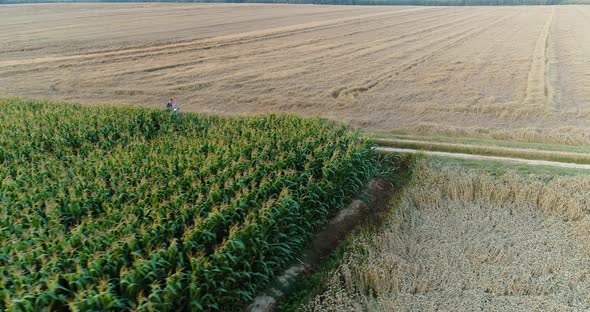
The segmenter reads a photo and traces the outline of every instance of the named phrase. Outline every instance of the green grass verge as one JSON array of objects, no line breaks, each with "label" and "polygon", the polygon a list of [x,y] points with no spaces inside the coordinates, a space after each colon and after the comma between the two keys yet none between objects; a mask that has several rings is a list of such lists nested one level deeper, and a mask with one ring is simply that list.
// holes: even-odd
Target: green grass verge
[{"label": "green grass verge", "polygon": [[488,139],[484,139],[461,137],[426,136],[417,136],[396,134],[364,133],[366,135],[377,138],[405,139],[406,140],[417,140],[431,142],[444,143],[463,144],[487,146],[494,146],[510,148],[536,149],[539,150],[553,151],[577,153],[590,153],[590,146],[582,146],[559,144],[554,144],[536,143],[517,141],[511,141]]},{"label": "green grass verge", "polygon": [[544,150],[518,147],[518,149],[512,149],[507,147],[476,145],[456,145],[459,144],[468,144],[466,143],[451,143],[431,141],[411,142],[413,141],[392,141],[378,139],[377,143],[382,146],[386,146],[412,149],[428,151],[435,151],[481,155],[508,157],[536,160],[543,160],[561,162],[583,164],[590,164],[590,154],[570,152]]},{"label": "green grass verge", "polygon": [[449,157],[437,156],[429,156],[421,155],[417,157],[423,157],[431,159],[433,166],[442,165],[454,165],[473,169],[496,176],[502,175],[511,172],[528,175],[542,175],[573,176],[585,176],[590,175],[590,170],[583,170],[571,168],[565,168],[550,166],[543,166],[512,163],[499,161],[479,160],[461,159]]}]

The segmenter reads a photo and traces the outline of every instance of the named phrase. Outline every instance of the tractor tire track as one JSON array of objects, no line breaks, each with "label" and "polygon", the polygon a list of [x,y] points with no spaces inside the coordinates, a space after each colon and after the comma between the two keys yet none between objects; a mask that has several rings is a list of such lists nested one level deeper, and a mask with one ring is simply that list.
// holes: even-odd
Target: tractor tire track
[{"label": "tractor tire track", "polygon": [[468,30],[443,38],[432,44],[433,45],[443,42],[449,42],[433,49],[429,49],[428,52],[406,63],[389,68],[376,75],[364,82],[359,86],[353,86],[344,88],[334,96],[337,97],[343,95],[351,95],[355,97],[374,88],[382,82],[401,73],[405,72],[428,61],[448,49],[458,45],[476,36],[481,34],[490,28],[510,18],[516,14],[505,16],[492,22],[482,27],[473,27]]},{"label": "tractor tire track", "polygon": [[[433,36],[439,33],[444,33],[447,28],[456,27],[457,23],[466,24],[474,19],[481,18],[480,14],[436,25],[390,37],[382,40],[374,41],[369,44],[362,42],[358,43],[352,42],[344,42],[343,44],[336,46],[327,45],[321,48],[315,53],[307,52],[313,57],[300,57],[287,64],[280,64],[274,67],[271,54],[267,58],[269,66],[265,70],[272,72],[276,71],[289,70],[295,68],[302,70],[309,68],[319,67],[334,68],[334,70],[323,71],[326,77],[339,76],[337,75],[350,76],[363,69],[362,67],[355,67],[349,71],[343,72],[340,66],[329,66],[336,61],[340,63],[354,62],[362,58],[367,58],[380,52],[407,44],[421,39],[427,41],[429,36]],[[258,69],[241,71],[238,76],[232,75],[233,79],[242,76],[252,76]],[[265,79],[264,77],[259,77],[246,81],[247,83],[261,81]],[[281,58],[282,54],[275,54],[275,57]],[[417,36],[422,34],[422,38]],[[342,47],[347,47],[344,49],[339,49]],[[312,55],[317,53],[317,57]],[[325,52],[321,50],[329,50]],[[323,61],[319,63],[316,61]]]},{"label": "tractor tire track", "polygon": [[[145,69],[146,73],[175,67],[197,65],[207,61],[212,61],[221,59],[225,60],[242,57],[246,55],[252,55],[263,56],[278,51],[285,51],[285,49],[301,48],[309,46],[313,46],[322,41],[330,40],[334,40],[338,38],[351,36],[380,29],[407,24],[415,23],[415,21],[426,20],[439,16],[448,16],[448,13],[443,13],[432,16],[431,13],[435,10],[422,10],[411,14],[407,14],[402,17],[410,17],[415,14],[428,14],[426,17],[388,24],[375,28],[368,27],[364,29],[345,33],[334,36],[330,36],[315,38],[301,42],[299,41],[291,42],[284,45],[274,46],[270,47],[264,46],[258,49],[250,50],[246,54],[243,50],[235,53],[217,55],[214,53],[208,53],[212,56],[206,56],[200,57],[196,60],[177,64],[177,66],[168,65]],[[108,59],[109,63],[113,63],[118,62],[122,63],[130,60],[137,61],[145,58],[150,59],[160,56],[169,56],[178,54],[194,52],[211,49],[197,46],[186,45],[180,48],[172,49],[163,49],[159,52],[151,52],[144,49],[136,53],[125,53],[113,55],[108,55]],[[52,68],[64,68],[81,65],[78,62],[72,63],[49,62],[40,67],[38,63],[34,68],[28,70],[36,71],[45,70]],[[104,63],[104,57],[98,56],[81,64],[86,65],[100,64]],[[350,43],[342,41],[339,44],[343,46],[350,46]],[[11,73],[27,71],[26,69],[20,69]],[[139,70],[135,72],[140,72],[144,70]],[[372,23],[377,20],[371,20]],[[362,43],[358,46],[364,46]],[[274,38],[268,37],[269,40]]]},{"label": "tractor tire track", "polygon": [[65,61],[109,57],[146,52],[152,53],[170,50],[171,49],[197,45],[201,49],[208,49],[226,47],[228,46],[288,36],[299,33],[315,31],[327,28],[340,27],[347,24],[362,22],[363,19],[384,16],[395,15],[414,11],[429,10],[429,8],[420,8],[398,11],[392,11],[368,14],[357,16],[340,18],[324,21],[319,21],[295,25],[228,35],[196,40],[187,42],[156,46],[150,46],[143,48],[134,48],[113,52],[101,52],[77,55],[45,57],[25,60],[16,60],[0,61],[0,67],[22,65],[28,65],[48,62]]},{"label": "tractor tire track", "polygon": [[553,90],[550,86],[548,78],[548,53],[549,37],[555,13],[555,8],[554,6],[539,36],[533,53],[531,67],[528,76],[526,90],[523,101],[523,105],[527,107],[534,106],[539,106],[548,109],[552,104]]},{"label": "tractor tire track", "polygon": [[[278,72],[295,68],[301,70],[312,67],[326,65],[316,61],[323,60],[331,62],[337,59],[353,59],[372,54],[417,40],[417,35],[444,33],[447,28],[469,23],[473,20],[491,13],[471,15],[443,23],[437,23],[431,26],[384,39],[378,41],[385,43],[378,45],[373,44],[368,45],[364,42],[337,40],[341,37],[347,37],[360,34],[378,29],[415,23],[423,19],[434,21],[436,16],[444,15],[448,17],[457,15],[461,16],[465,11],[463,10],[450,14],[446,13],[434,14],[432,10],[415,12],[411,15],[422,14],[428,15],[417,20],[410,17],[410,19],[380,26],[376,28],[372,25],[368,25],[365,29],[348,32],[334,36],[327,35],[302,42],[296,40],[290,43],[269,47],[264,45],[258,49],[241,49],[237,52],[232,54],[230,49],[229,54],[217,53],[208,53],[204,56],[194,55],[190,61],[167,64],[160,62],[158,66],[129,69],[111,74],[114,77],[144,73],[149,74],[183,67],[184,72],[189,73],[193,70],[198,69],[208,62],[217,61],[222,61],[222,66],[228,67],[233,65],[229,60],[245,58],[242,62],[247,62],[252,55],[265,60],[265,72]],[[108,63],[112,65],[119,62],[123,65],[125,61],[139,62],[146,58],[153,62],[154,55],[175,55],[194,51],[195,49],[188,47],[154,54],[143,53],[143,54],[113,57],[108,58]],[[106,59],[97,59],[80,63],[76,62],[60,64],[52,63],[43,67],[37,66],[28,70],[37,71],[47,70],[52,67],[61,69],[76,66],[102,65]],[[188,84],[178,84],[176,90],[193,90],[193,84],[198,89],[217,81],[223,81],[229,77],[223,76]],[[230,79],[236,80],[241,77],[254,77],[260,72],[261,68],[253,66],[236,74],[231,71]],[[288,63],[279,62],[287,50],[305,48],[305,53]],[[318,45],[323,41],[335,41],[336,45],[332,44]],[[243,83],[254,82],[262,78],[254,78]],[[371,20],[367,23],[373,24],[376,20]],[[23,72],[23,68],[13,73]]]}]

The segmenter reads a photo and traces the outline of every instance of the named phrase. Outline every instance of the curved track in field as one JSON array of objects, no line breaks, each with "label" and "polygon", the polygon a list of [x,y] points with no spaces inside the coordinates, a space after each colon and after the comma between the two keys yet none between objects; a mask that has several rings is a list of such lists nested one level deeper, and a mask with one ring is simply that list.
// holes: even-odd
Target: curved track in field
[{"label": "curved track in field", "polygon": [[547,108],[552,105],[552,90],[548,80],[548,55],[549,37],[555,13],[555,9],[553,9],[544,26],[539,36],[533,53],[531,66],[528,77],[526,91],[523,102],[524,105],[540,106],[542,108]]}]

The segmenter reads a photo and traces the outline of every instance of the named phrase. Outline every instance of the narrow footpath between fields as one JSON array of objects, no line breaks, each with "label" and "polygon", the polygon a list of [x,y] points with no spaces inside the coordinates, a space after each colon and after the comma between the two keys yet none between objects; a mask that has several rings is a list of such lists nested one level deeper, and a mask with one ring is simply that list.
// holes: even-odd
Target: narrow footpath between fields
[{"label": "narrow footpath between fields", "polygon": [[[558,156],[561,155],[589,157],[590,155],[581,153],[567,153],[556,151],[549,151],[529,149],[514,148],[496,147],[476,146],[456,144],[443,144],[410,140],[393,140],[377,139],[379,146],[375,147],[376,151],[384,153],[422,153],[426,155],[474,160],[483,160],[507,162],[514,163],[518,163],[536,166],[547,166],[577,169],[590,170],[590,164],[585,164],[572,162],[523,158],[529,156],[517,157],[512,157],[488,155],[479,154],[476,149],[474,153],[466,153],[424,149],[410,148],[402,147],[406,144],[435,146],[432,148],[436,150],[438,145],[451,148],[459,146],[468,148],[472,147],[483,150],[488,148],[488,151],[496,150],[506,152],[513,152],[517,155],[521,152],[533,154],[554,155]],[[382,142],[388,142],[388,145],[394,146],[383,146]],[[395,147],[399,144],[401,147]]]}]

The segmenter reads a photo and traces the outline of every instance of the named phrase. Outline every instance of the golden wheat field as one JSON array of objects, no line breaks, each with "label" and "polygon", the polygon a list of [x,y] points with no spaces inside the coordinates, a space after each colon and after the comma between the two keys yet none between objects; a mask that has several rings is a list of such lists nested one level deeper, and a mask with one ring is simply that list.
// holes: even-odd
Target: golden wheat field
[{"label": "golden wheat field", "polygon": [[167,98],[174,97],[185,111],[230,114],[269,112],[287,112],[305,115],[320,115],[349,122],[358,127],[373,131],[405,131],[452,134],[463,133],[502,133],[510,139],[529,131],[552,137],[567,133],[580,142],[590,141],[590,65],[589,6],[536,7],[380,7],[248,4],[145,4],[71,4],[7,5],[0,7],[0,95],[65,100],[86,103],[108,102],[137,104],[152,107],[163,106]]},{"label": "golden wheat field", "polygon": [[423,161],[418,164],[414,179],[392,206],[391,213],[382,227],[373,231],[364,231],[352,236],[350,245],[340,265],[327,278],[325,291],[315,296],[302,311],[564,311],[588,311],[590,307],[590,270],[589,243],[590,223],[588,194],[579,191],[590,188],[590,180],[587,176],[570,177],[523,175],[513,172],[503,175],[495,176],[451,165],[435,165]]}]

